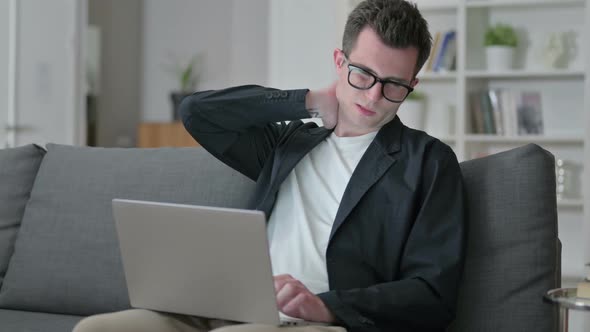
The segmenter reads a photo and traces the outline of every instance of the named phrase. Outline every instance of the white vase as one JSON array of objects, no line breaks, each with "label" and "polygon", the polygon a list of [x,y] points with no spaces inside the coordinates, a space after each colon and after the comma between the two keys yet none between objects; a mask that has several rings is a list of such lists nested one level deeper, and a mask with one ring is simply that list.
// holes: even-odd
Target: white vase
[{"label": "white vase", "polygon": [[425,102],[422,100],[414,100],[406,99],[400,106],[397,114],[404,125],[414,129],[423,130],[425,129]]},{"label": "white vase", "polygon": [[509,70],[513,68],[514,56],[514,47],[504,46],[486,46],[487,68],[490,71],[498,71]]}]

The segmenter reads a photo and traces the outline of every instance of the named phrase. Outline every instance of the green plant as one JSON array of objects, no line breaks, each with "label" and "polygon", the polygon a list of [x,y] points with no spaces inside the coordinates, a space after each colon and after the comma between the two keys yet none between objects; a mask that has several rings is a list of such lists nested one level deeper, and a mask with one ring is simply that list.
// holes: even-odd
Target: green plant
[{"label": "green plant", "polygon": [[496,25],[488,27],[485,33],[484,46],[502,46],[517,47],[518,39],[516,33],[513,27],[507,24],[498,23]]},{"label": "green plant", "polygon": [[200,73],[199,66],[202,60],[200,55],[194,55],[188,62],[184,63],[176,58],[173,62],[169,67],[170,72],[172,72],[175,77],[177,81],[178,88],[180,89],[180,92],[193,92],[195,89],[199,80]]},{"label": "green plant", "polygon": [[413,91],[408,95],[407,100],[410,100],[421,101],[426,99],[426,95],[423,93],[419,91]]}]

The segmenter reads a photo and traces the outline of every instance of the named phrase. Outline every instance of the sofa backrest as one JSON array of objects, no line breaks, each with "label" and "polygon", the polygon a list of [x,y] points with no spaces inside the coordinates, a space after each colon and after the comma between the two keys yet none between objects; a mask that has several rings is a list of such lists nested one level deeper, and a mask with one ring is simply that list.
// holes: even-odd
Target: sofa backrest
[{"label": "sofa backrest", "polygon": [[466,252],[466,261],[459,296],[457,316],[449,331],[534,331],[541,332],[557,330],[558,313],[556,308],[544,302],[542,298],[546,291],[560,286],[560,245],[558,239],[554,157],[547,151],[536,145],[532,144],[486,157],[461,163],[468,201],[468,238]]},{"label": "sofa backrest", "polygon": [[[112,216],[111,199],[115,197],[170,202],[235,207],[245,207],[254,183],[220,163],[201,148],[151,149],[110,149],[48,145],[48,153],[43,159],[25,211],[12,258],[0,294],[0,308],[84,315],[124,309],[129,306]],[[466,263],[459,298],[457,317],[450,331],[552,331],[557,325],[557,312],[554,307],[542,302],[542,296],[549,289],[559,286],[559,257],[553,156],[534,144],[461,164],[469,203],[468,240]],[[7,183],[2,174],[4,156],[0,150],[0,183]],[[31,164],[41,160],[38,150],[34,150],[38,157],[30,159]]]},{"label": "sofa backrest", "polygon": [[2,284],[3,280],[9,260],[13,252],[14,243],[33,184],[42,159],[46,151],[40,147],[32,145],[28,145],[22,147],[0,150],[0,287]]},{"label": "sofa backrest", "polygon": [[76,147],[50,144],[40,166],[22,221],[11,260],[0,293],[0,308],[78,315],[87,315],[129,308],[129,303],[112,213],[111,199],[119,198],[230,207],[246,207],[249,193],[253,191],[253,182],[222,164],[201,148],[128,149]]}]

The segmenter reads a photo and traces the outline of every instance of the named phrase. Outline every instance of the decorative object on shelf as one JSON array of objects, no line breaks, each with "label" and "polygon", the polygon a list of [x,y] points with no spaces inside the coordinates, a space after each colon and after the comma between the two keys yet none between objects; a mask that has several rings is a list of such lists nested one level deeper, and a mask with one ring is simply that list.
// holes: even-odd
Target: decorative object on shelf
[{"label": "decorative object on shelf", "polygon": [[518,43],[518,39],[515,31],[513,27],[507,24],[498,23],[498,24],[488,27],[485,33],[484,45],[486,48],[487,69],[491,71],[497,71],[508,70],[513,68],[515,50]]},{"label": "decorative object on shelf", "polygon": [[544,45],[540,52],[540,56],[545,66],[551,69],[560,69],[567,68],[571,59],[577,53],[576,33],[572,31],[567,32],[555,32],[551,33],[546,37]]},{"label": "decorative object on shelf", "polygon": [[556,159],[555,167],[556,169],[556,192],[558,200],[567,199],[579,199],[582,197],[581,186],[582,165],[574,161],[561,159]]},{"label": "decorative object on shelf", "polygon": [[194,92],[198,83],[200,76],[200,66],[203,60],[203,56],[199,54],[194,56],[187,62],[183,62],[179,60],[175,60],[171,66],[170,70],[174,75],[177,82],[177,90],[173,90],[170,94],[170,98],[173,106],[173,120],[176,121],[180,120],[178,109],[183,99]]},{"label": "decorative object on shelf", "polygon": [[540,135],[544,134],[543,117],[541,106],[541,94],[538,92],[529,92],[531,91],[521,93],[516,105],[517,109],[518,131],[519,135]]},{"label": "decorative object on shelf", "polygon": [[424,131],[425,127],[426,95],[418,91],[413,91],[400,106],[397,114],[401,121],[408,127]]}]

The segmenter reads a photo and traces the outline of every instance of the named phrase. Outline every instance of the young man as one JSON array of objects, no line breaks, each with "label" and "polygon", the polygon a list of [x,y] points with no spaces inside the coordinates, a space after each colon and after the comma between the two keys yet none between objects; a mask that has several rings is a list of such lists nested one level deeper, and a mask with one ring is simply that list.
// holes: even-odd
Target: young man
[{"label": "young man", "polygon": [[[220,160],[257,182],[251,208],[264,211],[268,217],[268,234],[279,309],[286,315],[331,325],[281,328],[248,324],[228,326],[215,331],[274,331],[281,329],[301,331],[444,331],[453,318],[464,253],[464,210],[462,178],[457,160],[451,148],[422,132],[405,127],[396,116],[399,106],[418,83],[416,75],[427,59],[431,46],[431,39],[426,23],[414,5],[402,0],[367,0],[358,5],[349,17],[345,29],[342,50],[336,49],[333,56],[338,78],[332,86],[319,91],[270,89],[257,86],[246,86],[196,93],[182,103],[183,124],[197,141]],[[138,310],[93,317],[82,322],[75,331],[206,331],[220,322]],[[324,127],[299,119],[322,116]]]}]

